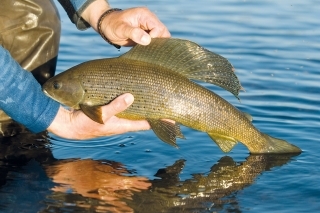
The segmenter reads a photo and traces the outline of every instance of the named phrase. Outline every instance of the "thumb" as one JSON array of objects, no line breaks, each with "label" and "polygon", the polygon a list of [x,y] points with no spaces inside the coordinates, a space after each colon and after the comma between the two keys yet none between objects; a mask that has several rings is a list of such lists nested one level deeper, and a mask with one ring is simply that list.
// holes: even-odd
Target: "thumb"
[{"label": "thumb", "polygon": [[102,106],[102,117],[104,122],[108,120],[111,117],[125,110],[126,109],[133,103],[134,99],[133,95],[129,93],[128,93],[121,95],[115,99],[110,103],[108,105]]},{"label": "thumb", "polygon": [[133,41],[138,44],[144,45],[148,45],[151,41],[151,38],[149,34],[140,28],[134,28],[134,27],[128,32],[130,32],[128,36],[128,38],[129,38]]}]

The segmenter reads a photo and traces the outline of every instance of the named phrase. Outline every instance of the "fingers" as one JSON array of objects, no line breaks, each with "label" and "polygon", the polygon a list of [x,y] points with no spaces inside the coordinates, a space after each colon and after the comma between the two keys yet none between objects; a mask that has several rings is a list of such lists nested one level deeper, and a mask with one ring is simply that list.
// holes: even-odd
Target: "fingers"
[{"label": "fingers", "polygon": [[123,119],[115,117],[115,115],[125,110],[126,109],[133,103],[134,99],[133,95],[129,93],[127,93],[118,97],[109,104],[102,107],[102,114],[104,123],[104,128],[108,128],[108,135],[119,134],[132,131],[148,130],[150,127],[149,123],[145,120],[141,120],[135,121],[133,120]]},{"label": "fingers", "polygon": [[[141,15],[137,16],[137,21],[138,25],[135,29],[130,31],[131,33],[128,37],[135,42],[139,44],[146,45],[150,43],[151,42],[151,38],[162,37],[171,37],[170,33],[166,27],[149,9],[145,8],[133,8]],[[127,25],[128,28],[131,25]]]},{"label": "fingers", "polygon": [[148,9],[143,7],[137,8],[131,8],[126,10],[113,12],[108,15],[104,18],[102,27],[104,34],[111,42],[119,45],[130,46],[134,45],[135,43],[143,45],[147,45],[151,42],[151,38],[160,37],[171,37],[170,33],[164,24]]},{"label": "fingers", "polygon": [[116,128],[115,132],[112,134],[120,134],[128,132],[132,132],[144,130],[148,130],[151,128],[149,124],[146,120],[136,120],[136,121],[124,119],[119,119],[117,122],[120,128]]},{"label": "fingers", "polygon": [[128,25],[127,26],[127,33],[128,31],[127,37],[131,39],[134,42],[138,44],[144,45],[148,45],[151,41],[151,36],[146,32],[140,28],[134,28]]},{"label": "fingers", "polygon": [[[151,40],[151,38],[164,37],[169,37],[171,36],[167,29],[156,27],[152,29],[149,29],[146,31],[140,28],[134,28],[128,25],[127,26],[127,33],[128,31],[127,37],[131,39],[134,42],[138,44],[145,45],[146,45],[150,44]],[[146,32],[148,31],[149,33]]]},{"label": "fingers", "polygon": [[125,110],[126,109],[133,103],[134,99],[133,95],[127,93],[118,97],[109,104],[102,107],[102,118],[104,122],[107,122],[108,119],[113,116]]}]

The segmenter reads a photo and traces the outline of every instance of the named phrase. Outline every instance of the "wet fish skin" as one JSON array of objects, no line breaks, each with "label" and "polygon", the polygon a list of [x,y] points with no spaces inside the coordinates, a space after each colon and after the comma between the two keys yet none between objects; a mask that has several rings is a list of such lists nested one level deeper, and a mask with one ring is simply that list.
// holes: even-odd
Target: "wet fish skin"
[{"label": "wet fish skin", "polygon": [[[108,103],[123,93],[130,93],[134,95],[136,101],[126,110],[116,116],[133,120],[146,119],[150,124],[157,137],[170,144],[176,146],[176,137],[184,138],[179,128],[179,124],[201,131],[207,132],[223,151],[229,152],[238,141],[246,145],[251,153],[295,153],[302,152],[299,148],[283,140],[273,138],[257,130],[247,116],[215,93],[195,83],[180,73],[159,65],[124,57],[103,59],[89,61],[74,67],[50,79],[43,87],[45,93],[54,99],[70,107],[83,110],[89,117],[102,124],[100,107]],[[169,119],[178,122],[173,124],[162,119]]]}]

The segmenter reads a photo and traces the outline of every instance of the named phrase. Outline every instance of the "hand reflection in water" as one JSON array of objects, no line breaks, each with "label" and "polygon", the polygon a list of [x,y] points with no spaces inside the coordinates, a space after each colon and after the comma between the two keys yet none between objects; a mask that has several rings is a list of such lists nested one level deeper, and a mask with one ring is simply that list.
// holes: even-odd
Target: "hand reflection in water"
[{"label": "hand reflection in water", "polygon": [[134,212],[131,208],[127,206],[123,199],[132,199],[133,192],[137,192],[148,189],[151,185],[147,178],[143,177],[124,176],[129,173],[123,168],[121,164],[113,162],[107,162],[95,161],[87,158],[86,160],[60,161],[56,164],[47,168],[46,170],[49,177],[51,177],[54,182],[60,184],[52,189],[52,190],[56,192],[70,193],[70,191],[75,192],[85,197],[94,198],[105,201],[110,205],[103,207],[103,210],[115,212]]},{"label": "hand reflection in water", "polygon": [[55,183],[61,184],[53,189],[56,192],[70,193],[71,190],[87,198],[95,198],[106,202],[93,206],[90,202],[83,208],[94,207],[97,209],[110,212],[189,212],[202,211],[209,208],[205,204],[211,203],[213,208],[223,208],[224,204],[231,203],[238,203],[236,197],[232,198],[232,202],[226,200],[224,201],[220,198],[225,198],[246,187],[250,186],[260,174],[274,167],[283,165],[289,162],[294,155],[251,155],[243,162],[236,162],[230,157],[226,156],[221,158],[211,169],[206,175],[202,174],[194,174],[193,178],[181,181],[179,176],[186,162],[182,159],[177,161],[171,166],[159,170],[155,175],[158,179],[150,180],[143,177],[134,177],[126,176],[129,172],[125,170],[121,164],[113,162],[105,162],[90,160],[60,161],[56,164],[47,168],[48,173]]}]

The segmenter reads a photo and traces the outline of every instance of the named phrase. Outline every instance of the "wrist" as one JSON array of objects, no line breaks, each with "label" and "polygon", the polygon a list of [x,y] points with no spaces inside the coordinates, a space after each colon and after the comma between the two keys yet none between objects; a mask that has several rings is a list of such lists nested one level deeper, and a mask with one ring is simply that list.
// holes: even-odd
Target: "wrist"
[{"label": "wrist", "polygon": [[83,12],[81,15],[83,19],[87,21],[91,26],[94,30],[98,31],[97,27],[99,19],[103,13],[111,8],[107,1],[103,0],[97,0],[93,2],[83,11]]},{"label": "wrist", "polygon": [[[50,125],[46,130],[61,137],[62,137],[68,138],[69,127],[71,118],[71,112],[63,107],[61,105],[56,116]],[[71,137],[70,135],[69,137]]]},{"label": "wrist", "polygon": [[102,28],[102,23],[103,21],[106,17],[107,16],[111,13],[117,11],[121,11],[121,9],[117,8],[112,8],[108,10],[107,10],[101,14],[101,15],[98,20],[97,27],[97,31],[103,39],[111,45],[112,45],[118,49],[122,48],[120,47],[122,46],[113,43],[106,37],[103,29]]}]

